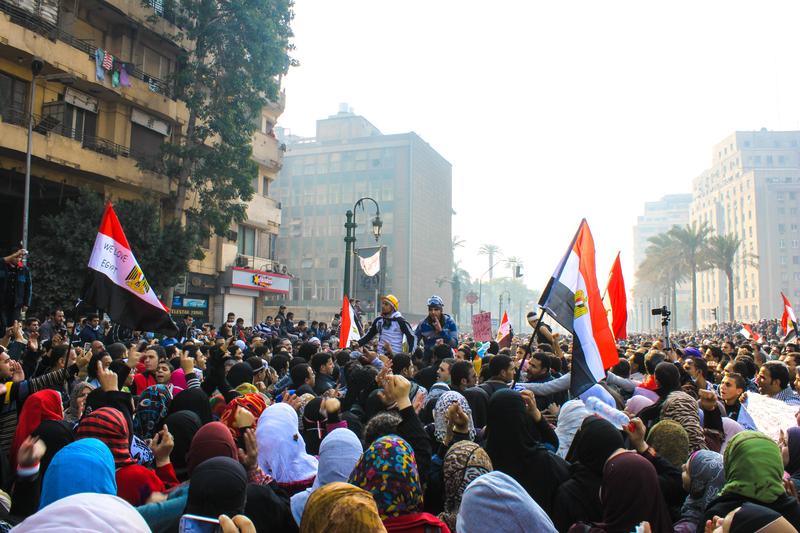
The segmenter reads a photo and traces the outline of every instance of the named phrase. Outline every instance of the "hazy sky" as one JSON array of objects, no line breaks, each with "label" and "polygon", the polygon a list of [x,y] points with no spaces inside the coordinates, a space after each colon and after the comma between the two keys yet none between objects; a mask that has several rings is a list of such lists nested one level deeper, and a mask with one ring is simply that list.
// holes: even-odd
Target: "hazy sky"
[{"label": "hazy sky", "polygon": [[285,78],[287,105],[279,124],[299,135],[314,135],[315,120],[336,113],[339,102],[347,102],[385,133],[416,132],[453,164],[453,232],[467,241],[455,256],[476,277],[487,269],[487,259],[476,254],[481,243],[498,244],[506,255],[524,259],[526,284],[542,290],[582,218],[587,217],[596,242],[598,276],[602,288],[615,253],[621,250],[629,288],[632,284],[632,228],[645,203],[670,193],[691,192],[691,180],[710,164],[712,146],[734,130],[800,129],[799,3],[795,1],[595,1],[540,2],[517,0],[495,3],[447,0],[297,0],[294,27],[297,59],[302,63]]}]

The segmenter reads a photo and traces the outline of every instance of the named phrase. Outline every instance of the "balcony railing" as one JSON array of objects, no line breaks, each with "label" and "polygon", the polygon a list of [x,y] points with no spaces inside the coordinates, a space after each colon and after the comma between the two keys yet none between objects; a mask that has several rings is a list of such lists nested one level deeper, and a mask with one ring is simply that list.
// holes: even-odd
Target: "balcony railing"
[{"label": "balcony railing", "polygon": [[[8,15],[13,23],[24,27],[52,40],[60,40],[86,53],[94,64],[94,57],[97,47],[85,40],[80,39],[68,33],[49,22],[24,9],[12,4],[6,0],[0,0],[0,11]],[[174,92],[168,82],[144,73],[138,66],[130,75],[147,83],[151,91],[165,96],[169,98],[174,98]]]},{"label": "balcony railing", "polygon": [[[81,131],[68,127],[52,115],[41,116],[33,114],[33,131],[44,135],[52,133],[79,141],[83,148],[112,157],[131,157],[128,147],[116,143],[112,141],[98,136],[86,135]],[[28,123],[28,113],[14,108],[8,108],[0,110],[3,122],[25,127]]]}]

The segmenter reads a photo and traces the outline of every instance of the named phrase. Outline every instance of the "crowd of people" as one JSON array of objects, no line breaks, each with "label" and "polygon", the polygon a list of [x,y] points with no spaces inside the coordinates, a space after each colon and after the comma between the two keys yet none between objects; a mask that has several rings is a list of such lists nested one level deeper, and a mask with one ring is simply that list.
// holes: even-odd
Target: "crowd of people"
[{"label": "crowd of people", "polygon": [[384,296],[379,315],[340,350],[340,316],[328,323],[299,321],[285,307],[256,324],[246,324],[232,313],[217,327],[181,317],[177,336],[164,338],[103,322],[99,315],[68,318],[62,310],[10,323],[0,343],[0,531],[191,531],[204,524],[226,532],[549,532],[787,532],[800,530],[800,427],[792,427],[775,443],[747,418],[747,396],[759,395],[800,407],[800,348],[780,338],[774,320],[756,324],[760,343],[742,337],[734,323],[666,339],[638,334],[617,343],[620,359],[603,380],[578,396],[570,395],[571,340],[529,315],[532,334],[484,344],[459,331],[440,297],[430,297],[427,317],[414,326],[403,317],[397,297]]}]

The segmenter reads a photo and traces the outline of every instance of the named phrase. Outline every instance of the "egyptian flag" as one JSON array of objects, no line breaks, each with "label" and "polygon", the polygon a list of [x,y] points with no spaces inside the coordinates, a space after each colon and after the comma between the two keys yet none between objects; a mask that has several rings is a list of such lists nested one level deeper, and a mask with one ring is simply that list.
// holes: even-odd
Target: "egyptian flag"
[{"label": "egyptian flag", "polygon": [[513,333],[509,319],[506,311],[504,311],[500,326],[495,340],[499,344],[501,348],[510,346]]},{"label": "egyptian flag", "polygon": [[540,307],[573,335],[573,347],[570,390],[572,397],[578,397],[605,376],[605,370],[618,362],[619,357],[609,325],[599,290],[596,275],[594,242],[587,222],[584,218],[567,252],[558,265],[539,302]]},{"label": "egyptian flag", "polygon": [[627,339],[626,327],[627,319],[627,300],[624,281],[620,261],[620,254],[618,253],[609,275],[604,301],[607,311],[612,333],[615,339]]},{"label": "egyptian flag", "polygon": [[170,317],[169,310],[160,301],[147,281],[145,276],[135,258],[111,203],[107,203],[88,265],[89,269],[83,290],[82,301],[89,306],[104,310],[114,322],[133,330],[158,332],[170,336],[177,335],[178,329]]},{"label": "egyptian flag", "polygon": [[358,341],[361,336],[358,327],[354,309],[350,303],[348,296],[344,295],[341,317],[339,346],[340,350],[349,347],[351,341]]},{"label": "egyptian flag", "polygon": [[747,324],[742,324],[742,328],[740,329],[739,333],[747,339],[751,339],[756,342],[760,341],[761,337],[753,331],[751,326]]},{"label": "egyptian flag", "polygon": [[784,309],[781,321],[781,325],[784,331],[787,336],[793,332],[797,335],[797,319],[792,307],[787,297],[781,292],[784,305]]}]

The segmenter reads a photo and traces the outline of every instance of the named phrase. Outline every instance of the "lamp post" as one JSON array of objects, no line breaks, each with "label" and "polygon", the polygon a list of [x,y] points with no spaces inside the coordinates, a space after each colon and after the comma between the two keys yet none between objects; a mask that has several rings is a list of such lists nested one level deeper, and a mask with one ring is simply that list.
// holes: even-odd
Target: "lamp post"
[{"label": "lamp post", "polygon": [[364,201],[371,201],[375,206],[376,210],[376,214],[372,221],[373,234],[377,243],[380,237],[382,225],[382,221],[380,218],[380,209],[378,203],[372,197],[362,197],[354,204],[353,209],[346,212],[346,221],[345,225],[346,231],[346,235],[344,239],[346,251],[345,253],[344,274],[343,295],[350,296],[351,268],[351,258],[353,251],[353,246],[356,241],[355,230],[357,228],[356,217],[356,211],[359,206],[364,211]]},{"label": "lamp post", "polygon": [[[31,69],[32,75],[28,107],[28,123],[27,140],[25,181],[23,214],[22,247],[26,251],[28,247],[29,227],[30,189],[32,146],[32,131],[34,119],[33,111],[34,107],[36,80],[37,75],[42,71],[44,64],[42,59],[35,57],[31,63]],[[23,257],[23,261],[27,263],[27,253]]]},{"label": "lamp post", "polygon": [[511,301],[511,295],[509,291],[508,290],[504,290],[499,296],[499,300],[498,319],[502,319],[502,314],[503,296],[507,293],[508,297],[507,303],[510,311]]}]

